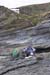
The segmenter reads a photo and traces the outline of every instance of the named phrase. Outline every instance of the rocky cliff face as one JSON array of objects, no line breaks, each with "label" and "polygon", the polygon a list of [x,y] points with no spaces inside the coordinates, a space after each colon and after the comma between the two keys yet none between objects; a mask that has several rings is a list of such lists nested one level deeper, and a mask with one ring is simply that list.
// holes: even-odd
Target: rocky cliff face
[{"label": "rocky cliff face", "polygon": [[[0,48],[2,46],[6,47],[4,46],[8,46],[7,41],[10,41],[17,38],[17,36],[16,38],[17,34],[18,30],[29,27],[33,26],[29,20],[22,19],[21,17],[18,17],[18,14],[3,6],[0,6]],[[9,43],[9,45],[10,45],[10,44]]]},{"label": "rocky cliff face", "polygon": [[[2,7],[0,9],[0,16],[1,14],[0,19],[0,47],[15,47],[24,46],[25,44],[25,46],[29,44],[31,41],[33,45],[33,46],[39,48],[46,48],[50,47],[50,20],[45,20],[38,24],[36,25],[38,26],[30,27],[33,26],[30,21],[26,20],[19,18],[21,19],[17,18],[17,14],[6,8]],[[4,9],[4,10],[1,9],[5,8]]]},{"label": "rocky cliff face", "polygon": [[31,23],[31,27],[32,26],[31,22],[27,21],[29,20],[22,19],[21,16],[20,18],[18,14],[5,7],[1,6],[0,7],[0,29],[7,30],[14,28],[14,31],[16,27],[16,29],[20,29],[30,26]]},{"label": "rocky cliff face", "polygon": [[[6,45],[10,47],[11,45],[11,47],[14,46],[14,47],[17,46],[25,46],[23,45],[27,46],[31,41],[33,45],[33,47],[40,48],[46,48],[50,47],[50,20],[48,20],[41,22],[41,23],[34,27],[27,28],[22,30],[16,31],[14,33],[10,35],[9,34],[7,38],[7,36],[0,38],[3,40],[1,41],[0,42],[3,43],[3,46],[6,42]],[[16,32],[16,35],[15,33]],[[8,40],[8,38],[9,38],[9,39]]]},{"label": "rocky cliff face", "polygon": [[39,48],[45,48],[50,47],[50,20],[46,20],[42,22],[36,26],[30,29],[30,33],[28,30],[28,33],[31,37],[32,35],[32,42],[34,47],[39,47],[37,48],[41,47]]}]

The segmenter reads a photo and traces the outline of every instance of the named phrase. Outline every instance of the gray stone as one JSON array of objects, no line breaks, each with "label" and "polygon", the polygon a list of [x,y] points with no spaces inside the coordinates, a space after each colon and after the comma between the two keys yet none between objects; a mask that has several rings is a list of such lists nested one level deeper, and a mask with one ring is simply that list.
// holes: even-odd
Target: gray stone
[{"label": "gray stone", "polygon": [[[32,27],[32,28],[27,30],[28,35],[31,37],[32,35],[32,42],[34,47],[38,47],[42,48],[40,47],[45,48],[50,47],[50,20],[48,20],[41,22],[41,23],[34,27]],[[29,30],[30,30],[30,31],[29,32]]]}]

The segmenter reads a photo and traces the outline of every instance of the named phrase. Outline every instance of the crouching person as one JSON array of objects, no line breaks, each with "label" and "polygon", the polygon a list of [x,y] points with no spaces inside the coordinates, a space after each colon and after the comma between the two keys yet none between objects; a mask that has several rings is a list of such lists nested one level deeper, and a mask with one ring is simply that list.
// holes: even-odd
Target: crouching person
[{"label": "crouching person", "polygon": [[24,49],[25,55],[26,57],[31,56],[35,56],[35,53],[36,49],[34,48],[31,47],[33,46],[28,46],[28,47]]}]

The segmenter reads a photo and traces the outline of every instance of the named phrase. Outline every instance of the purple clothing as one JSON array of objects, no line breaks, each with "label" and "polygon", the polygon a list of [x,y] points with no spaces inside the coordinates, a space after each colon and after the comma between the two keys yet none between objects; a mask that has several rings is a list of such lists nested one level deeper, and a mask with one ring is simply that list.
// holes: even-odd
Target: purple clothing
[{"label": "purple clothing", "polygon": [[28,56],[35,53],[35,48],[32,48],[30,45],[28,48],[24,49],[25,52],[27,56]]}]

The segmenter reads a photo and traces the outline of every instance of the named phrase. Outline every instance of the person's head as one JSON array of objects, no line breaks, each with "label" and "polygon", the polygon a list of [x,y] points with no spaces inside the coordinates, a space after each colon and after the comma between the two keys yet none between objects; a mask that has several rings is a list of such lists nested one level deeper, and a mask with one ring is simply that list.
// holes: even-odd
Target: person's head
[{"label": "person's head", "polygon": [[32,47],[30,44],[28,47]]},{"label": "person's head", "polygon": [[28,47],[32,47],[32,44],[29,44]]}]

